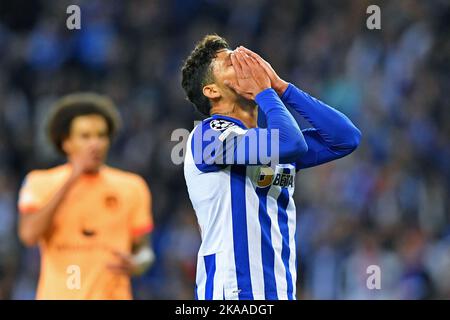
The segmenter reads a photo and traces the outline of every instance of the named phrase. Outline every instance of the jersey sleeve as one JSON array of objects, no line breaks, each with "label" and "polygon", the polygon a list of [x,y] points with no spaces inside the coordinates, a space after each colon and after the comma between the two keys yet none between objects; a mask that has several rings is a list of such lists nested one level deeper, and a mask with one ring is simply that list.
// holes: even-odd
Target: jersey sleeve
[{"label": "jersey sleeve", "polygon": [[[202,122],[200,125],[196,127],[191,142],[191,148],[194,162],[199,170],[203,172],[209,172],[221,170],[230,164],[238,164],[237,159],[231,159],[230,157],[235,155],[235,150],[237,149],[237,145],[244,137],[248,132],[248,130],[241,127],[234,122],[223,119],[210,119]],[[245,158],[243,162],[245,164]]]},{"label": "jersey sleeve", "polygon": [[19,192],[18,203],[18,209],[21,214],[26,214],[33,213],[39,210],[44,207],[47,201],[47,193],[48,183],[40,176],[38,172],[32,170],[25,178],[22,184],[22,186]]},{"label": "jersey sleeve", "polygon": [[153,229],[153,220],[151,208],[151,193],[149,188],[146,182],[141,177],[137,177],[133,191],[133,198],[134,200],[131,213],[130,221],[131,233],[133,237],[138,237],[151,232]]},{"label": "jersey sleeve", "polygon": [[295,166],[297,170],[303,169],[316,166],[341,158],[345,156],[349,153],[348,149],[344,145],[341,149],[339,145],[329,146],[320,134],[317,129],[313,128],[309,128],[302,130],[304,136],[308,144],[308,152],[301,157],[295,162]]},{"label": "jersey sleeve", "polygon": [[227,117],[207,119],[195,128],[191,142],[191,148],[194,162],[199,170],[203,172],[219,171],[229,165],[268,165],[276,163],[292,163],[302,154],[307,151],[307,146],[302,133],[295,120],[273,89],[269,88],[259,93],[255,98],[255,102],[267,118],[267,128],[247,128],[238,120]]},{"label": "jersey sleeve", "polygon": [[359,129],[351,122],[349,118],[339,111],[319,100],[313,97],[291,84],[288,87],[281,97],[282,101],[298,113],[312,125],[312,128],[302,130],[306,142],[308,146],[307,152],[301,155],[296,161],[296,166],[297,170],[315,166],[344,157],[354,151],[360,143],[361,133]]}]

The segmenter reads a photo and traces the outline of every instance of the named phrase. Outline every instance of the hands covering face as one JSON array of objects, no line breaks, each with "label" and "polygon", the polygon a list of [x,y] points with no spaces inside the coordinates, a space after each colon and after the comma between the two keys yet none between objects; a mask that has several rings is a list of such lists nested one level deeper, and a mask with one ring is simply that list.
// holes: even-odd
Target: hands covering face
[{"label": "hands covering face", "polygon": [[267,88],[272,87],[281,96],[288,86],[287,82],[281,79],[269,63],[256,53],[240,45],[231,55],[231,60],[236,73],[236,83],[226,80],[225,84],[242,96],[247,99],[253,100],[257,94]]},{"label": "hands covering face", "polygon": [[244,50],[238,48],[231,53],[231,61],[236,73],[236,81],[234,82],[227,80],[223,83],[248,100],[254,100],[257,94],[266,89],[271,87],[270,79],[267,73],[254,57],[251,56],[244,52]]}]

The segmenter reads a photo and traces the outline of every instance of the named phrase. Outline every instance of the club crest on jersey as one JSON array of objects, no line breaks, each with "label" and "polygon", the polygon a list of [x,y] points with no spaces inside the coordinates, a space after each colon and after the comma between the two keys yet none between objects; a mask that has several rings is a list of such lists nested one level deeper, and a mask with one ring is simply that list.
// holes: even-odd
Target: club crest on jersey
[{"label": "club crest on jersey", "polygon": [[264,188],[270,186],[272,183],[274,175],[274,172],[272,168],[270,167],[264,166],[260,168],[259,177],[257,181],[257,186],[261,188]]},{"label": "club crest on jersey", "polygon": [[294,175],[290,173],[286,173],[280,172],[275,173],[271,167],[264,166],[260,168],[259,176],[257,182],[257,186],[261,188],[265,188],[271,186],[271,185],[278,186],[285,188],[294,186]]},{"label": "club crest on jersey", "polygon": [[110,194],[105,197],[105,205],[108,209],[113,210],[117,209],[118,205],[118,200],[117,196],[113,194]]},{"label": "club crest on jersey", "polygon": [[214,130],[218,131],[222,131],[230,127],[235,125],[234,123],[226,120],[220,119],[215,119],[210,122],[210,127]]}]

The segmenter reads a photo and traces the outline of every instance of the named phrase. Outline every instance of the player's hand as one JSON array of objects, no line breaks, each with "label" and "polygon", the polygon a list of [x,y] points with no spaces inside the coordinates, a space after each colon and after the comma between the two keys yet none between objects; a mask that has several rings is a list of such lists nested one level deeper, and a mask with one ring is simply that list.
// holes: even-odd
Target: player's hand
[{"label": "player's hand", "polygon": [[268,75],[270,79],[271,83],[271,87],[277,92],[277,94],[281,96],[287,88],[289,83],[280,78],[270,64],[259,55],[258,54],[243,46],[239,46],[236,50],[236,51],[245,53],[257,61],[264,69]]},{"label": "player's hand", "polygon": [[241,51],[234,51],[231,55],[231,60],[236,73],[236,82],[232,82],[227,80],[223,83],[228,86],[246,99],[254,100],[257,94],[266,89],[271,87],[270,78],[261,65],[253,58]]},{"label": "player's hand", "polygon": [[116,262],[112,263],[110,263],[106,265],[107,269],[116,274],[130,276],[136,273],[137,273],[137,268],[134,264],[133,261],[132,256],[133,255],[124,253],[117,251],[112,251],[112,252],[116,259]]},{"label": "player's hand", "polygon": [[78,155],[74,156],[69,160],[72,166],[71,180],[75,180],[88,170],[88,168],[91,161],[92,156],[88,153]]},{"label": "player's hand", "polygon": [[94,162],[95,156],[95,151],[91,149],[89,149],[84,151],[79,154],[75,155],[70,158],[70,162],[72,166],[72,170],[71,179],[73,181],[77,180],[82,174],[87,172],[92,169],[92,163]]}]

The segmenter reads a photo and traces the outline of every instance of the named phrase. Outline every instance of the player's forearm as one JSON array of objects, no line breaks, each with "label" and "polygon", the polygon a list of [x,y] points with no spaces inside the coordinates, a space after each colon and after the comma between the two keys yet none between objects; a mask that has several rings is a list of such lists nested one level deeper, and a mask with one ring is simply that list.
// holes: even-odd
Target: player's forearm
[{"label": "player's forearm", "polygon": [[299,89],[290,83],[280,98],[283,102],[290,106],[307,120],[317,131],[330,148],[337,147],[335,148],[353,149],[357,147],[361,137],[361,133],[357,127],[342,113]]},{"label": "player's forearm", "polygon": [[272,89],[266,89],[257,95],[255,100],[261,110],[265,114],[267,123],[267,128],[269,131],[273,129],[279,130],[279,157],[282,162],[289,162],[293,161],[307,151],[307,145],[300,129],[294,118],[285,107],[275,91]]},{"label": "player's forearm", "polygon": [[52,224],[54,215],[75,180],[71,177],[45,206],[36,212],[24,214],[21,215],[19,225],[19,236],[23,243],[28,246],[36,245],[39,240],[44,234],[48,232]]},{"label": "player's forearm", "polygon": [[272,82],[272,87],[277,93],[280,97],[282,96],[287,89],[289,85],[289,83],[285,81],[280,78],[281,79],[277,79],[277,81]]},{"label": "player's forearm", "polygon": [[153,251],[150,239],[148,234],[140,237],[134,240],[132,251],[131,261],[132,265],[132,275],[137,276],[141,275],[148,270],[153,263],[155,259],[155,255]]},{"label": "player's forearm", "polygon": [[150,246],[144,246],[141,248],[136,252],[132,255],[132,260],[133,268],[132,275],[137,276],[141,275],[146,272],[153,263],[155,259],[155,255],[153,251]]}]

